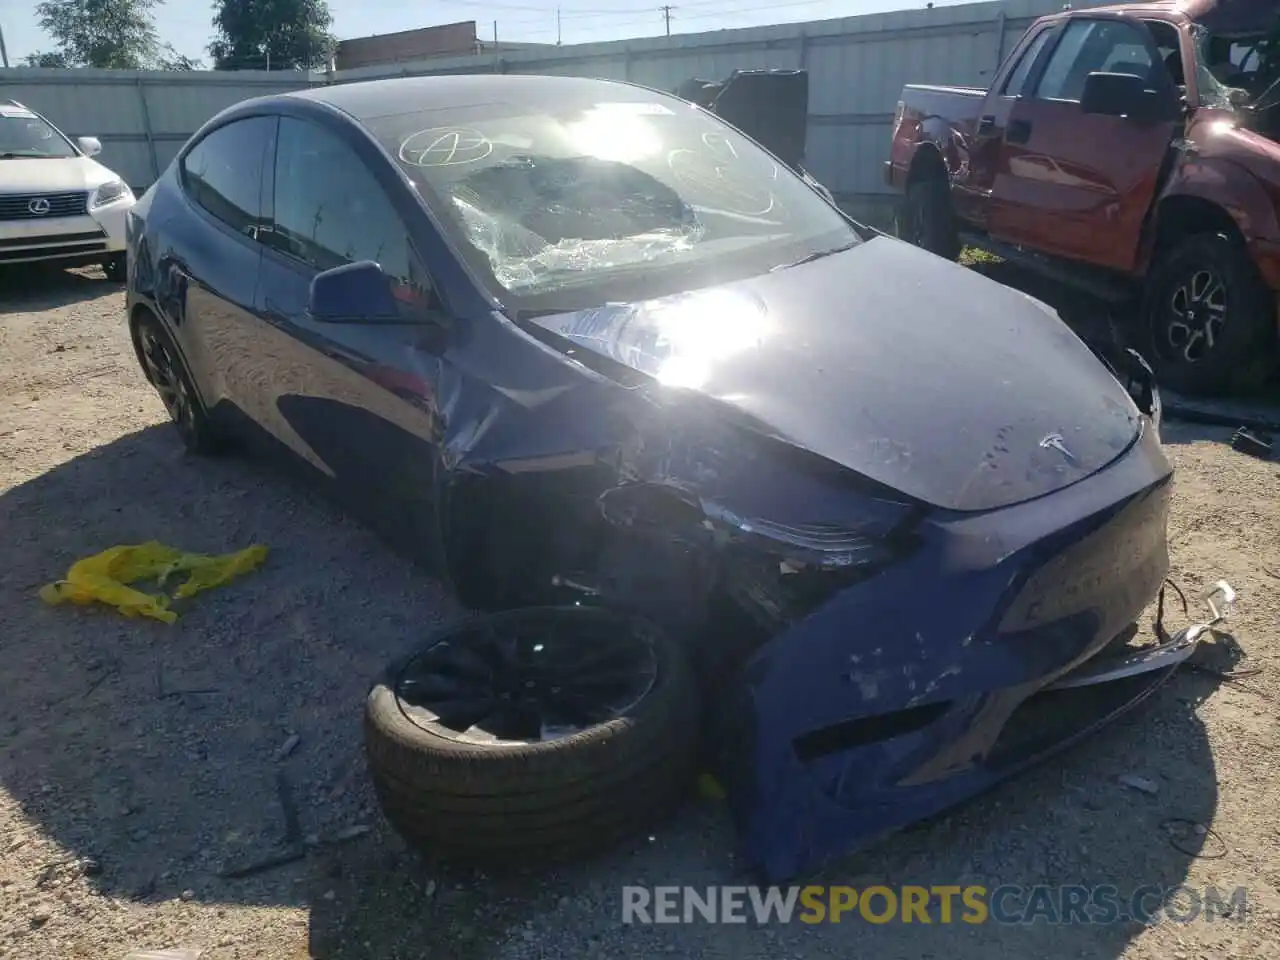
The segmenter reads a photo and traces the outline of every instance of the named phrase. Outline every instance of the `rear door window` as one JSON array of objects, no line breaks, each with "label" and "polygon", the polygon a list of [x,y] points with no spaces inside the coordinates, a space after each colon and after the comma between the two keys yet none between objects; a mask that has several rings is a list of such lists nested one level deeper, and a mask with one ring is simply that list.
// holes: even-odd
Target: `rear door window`
[{"label": "rear door window", "polygon": [[274,132],[276,121],[274,117],[252,117],[222,125],[204,137],[186,153],[181,162],[181,177],[185,190],[192,200],[211,215],[238,232],[250,233],[263,222],[262,191],[266,157]]}]

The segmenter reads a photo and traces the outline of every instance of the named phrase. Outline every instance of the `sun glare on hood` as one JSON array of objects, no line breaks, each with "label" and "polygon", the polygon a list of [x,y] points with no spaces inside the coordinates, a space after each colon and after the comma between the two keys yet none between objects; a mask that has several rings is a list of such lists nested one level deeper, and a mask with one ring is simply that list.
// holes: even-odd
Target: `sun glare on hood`
[{"label": "sun glare on hood", "polygon": [[726,290],[712,290],[665,302],[653,310],[653,318],[657,326],[658,352],[662,359],[657,374],[658,381],[667,386],[698,389],[707,382],[718,363],[728,357],[762,345],[771,332],[771,327],[760,304],[752,298]]}]

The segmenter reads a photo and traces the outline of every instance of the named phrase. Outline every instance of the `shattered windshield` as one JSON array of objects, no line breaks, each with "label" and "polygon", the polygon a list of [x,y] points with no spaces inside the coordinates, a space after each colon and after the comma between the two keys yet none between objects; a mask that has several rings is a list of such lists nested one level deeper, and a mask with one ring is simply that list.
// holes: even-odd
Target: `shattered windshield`
[{"label": "shattered windshield", "polygon": [[1280,78],[1280,16],[1276,16],[1274,29],[1260,31],[1256,25],[1242,25],[1236,30],[1214,29],[1200,22],[1192,25],[1198,87],[1201,105],[1225,109],[1248,105],[1256,109],[1266,109],[1276,104]]},{"label": "shattered windshield", "polygon": [[[494,294],[525,307],[545,308],[573,302],[574,308],[611,299],[640,279],[682,288],[753,275],[859,242],[850,223],[785,166],[709,114],[673,98],[638,88],[602,84],[579,87],[600,96],[577,103],[492,104],[401,114],[364,121],[403,168],[480,273],[501,288]],[[546,98],[533,84],[530,96]]]},{"label": "shattered windshield", "polygon": [[21,158],[65,158],[77,156],[76,151],[53,127],[30,111],[0,106],[0,158],[8,159]]}]

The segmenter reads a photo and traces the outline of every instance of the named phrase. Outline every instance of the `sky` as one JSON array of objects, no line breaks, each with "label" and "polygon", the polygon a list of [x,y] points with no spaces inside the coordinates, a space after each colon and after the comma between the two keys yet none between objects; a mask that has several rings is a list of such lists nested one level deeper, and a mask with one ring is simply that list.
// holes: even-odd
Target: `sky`
[{"label": "sky", "polygon": [[[495,19],[500,40],[555,43],[557,39],[556,1],[546,0],[328,0],[334,18],[333,31],[340,39],[474,19],[481,37],[491,39]],[[923,0],[683,0],[670,0],[671,33],[683,33],[850,16],[927,5]],[[658,0],[561,0],[560,7],[560,41],[566,44],[660,35],[665,31],[664,16]],[[162,42],[170,43],[181,53],[209,62],[206,49],[211,33],[212,4],[202,0],[168,0],[159,7],[154,18]],[[11,64],[33,52],[54,48],[38,25],[34,0],[0,0],[0,25]],[[935,6],[949,5],[961,0],[936,0]]]}]

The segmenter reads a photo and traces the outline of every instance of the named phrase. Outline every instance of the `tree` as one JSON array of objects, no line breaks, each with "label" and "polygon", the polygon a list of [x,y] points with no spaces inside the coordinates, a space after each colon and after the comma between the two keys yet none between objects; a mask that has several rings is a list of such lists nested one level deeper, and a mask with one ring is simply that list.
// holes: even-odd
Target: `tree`
[{"label": "tree", "polygon": [[29,67],[52,68],[65,68],[70,66],[64,53],[57,51],[31,53],[25,59],[25,65]]},{"label": "tree", "polygon": [[326,0],[217,0],[213,25],[219,36],[208,47],[218,69],[308,69],[326,66],[337,41],[329,32],[332,19]]},{"label": "tree", "polygon": [[142,69],[154,61],[157,48],[157,36],[151,12],[163,0],[43,0],[35,7],[40,25],[53,39],[59,48],[57,52],[36,54],[27,59],[32,65],[75,67],[80,66],[123,69]]},{"label": "tree", "polygon": [[155,67],[160,70],[183,71],[193,71],[205,69],[201,59],[189,57],[180,53],[170,44],[166,43],[160,50],[156,60]]}]

